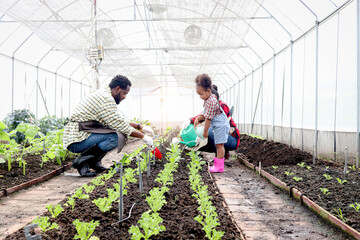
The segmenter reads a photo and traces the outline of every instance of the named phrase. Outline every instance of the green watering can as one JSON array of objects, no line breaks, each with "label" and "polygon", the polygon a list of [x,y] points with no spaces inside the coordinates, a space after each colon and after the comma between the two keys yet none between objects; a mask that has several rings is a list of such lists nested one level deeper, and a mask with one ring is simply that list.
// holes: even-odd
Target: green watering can
[{"label": "green watering can", "polygon": [[184,141],[180,141],[181,144],[184,144],[189,147],[194,147],[196,145],[195,141],[197,137],[193,124],[189,124],[187,128],[181,130],[180,135],[183,140]]}]

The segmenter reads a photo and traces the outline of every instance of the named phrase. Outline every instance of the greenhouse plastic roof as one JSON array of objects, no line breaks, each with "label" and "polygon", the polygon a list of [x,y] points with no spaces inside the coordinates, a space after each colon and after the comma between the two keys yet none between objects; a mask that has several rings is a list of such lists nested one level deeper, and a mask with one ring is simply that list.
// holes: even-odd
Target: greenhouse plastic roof
[{"label": "greenhouse plastic roof", "polygon": [[[307,0],[207,0],[190,1],[180,0],[115,1],[63,0],[54,1],[42,0],[1,0],[0,8],[2,23],[14,21],[28,27],[40,38],[51,46],[51,51],[60,51],[85,62],[91,60],[91,46],[102,45],[105,53],[104,58],[99,67],[101,73],[106,79],[120,73],[129,77],[135,87],[147,87],[154,91],[163,86],[193,88],[195,75],[202,73],[207,73],[219,80],[225,66],[238,75],[247,73],[267,60],[295,39],[314,26],[316,20],[320,20],[348,1],[324,0],[313,1]],[[237,71],[232,67],[235,59],[242,59],[243,65]]]}]

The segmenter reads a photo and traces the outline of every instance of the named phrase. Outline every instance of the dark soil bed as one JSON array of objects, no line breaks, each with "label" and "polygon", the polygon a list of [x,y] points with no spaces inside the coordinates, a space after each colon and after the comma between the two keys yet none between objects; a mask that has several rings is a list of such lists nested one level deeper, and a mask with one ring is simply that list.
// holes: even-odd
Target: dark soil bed
[{"label": "dark soil bed", "polygon": [[23,168],[19,167],[19,163],[12,163],[10,172],[8,171],[8,167],[7,163],[0,164],[0,190],[8,189],[12,187],[32,180],[33,179],[37,178],[49,173],[54,170],[60,168],[65,165],[66,165],[73,160],[68,158],[62,162],[62,165],[60,165],[54,160],[50,160],[43,164],[42,168],[40,165],[42,160],[40,155],[25,155],[24,159],[26,163],[25,175],[23,175]]},{"label": "dark soil bed", "polygon": [[[65,211],[59,215],[56,220],[50,220],[59,224],[60,230],[51,230],[42,235],[42,239],[72,239],[76,233],[75,226],[71,223],[76,219],[88,222],[92,220],[99,220],[100,224],[96,229],[93,234],[101,239],[131,239],[128,230],[132,225],[136,225],[143,212],[149,210],[149,206],[145,200],[147,194],[152,188],[161,186],[154,180],[167,161],[164,157],[162,160],[157,162],[152,169],[150,178],[143,172],[144,190],[144,194],[140,194],[138,183],[131,184],[127,194],[124,198],[124,217],[128,216],[130,208],[134,202],[139,203],[133,207],[130,219],[114,226],[110,225],[118,221],[118,203],[114,203],[110,212],[102,213],[96,205],[91,202],[94,199],[107,196],[106,188],[113,188],[113,184],[117,182],[118,177],[108,180],[104,186],[96,187],[94,191],[90,194],[90,199],[82,200],[76,199],[76,204],[74,210],[69,207],[64,207]],[[167,203],[162,208],[159,213],[164,220],[163,224],[166,228],[166,231],[162,232],[153,239],[207,239],[201,225],[193,219],[200,213],[197,211],[198,205],[196,199],[192,196],[193,192],[190,188],[187,165],[190,158],[183,153],[184,160],[180,161],[177,172],[174,173],[174,183],[170,188],[169,192],[165,194]],[[225,236],[221,239],[241,239],[240,234],[223,205],[224,200],[215,186],[207,171],[207,166],[204,165],[200,173],[204,181],[209,187],[209,192],[213,197],[212,201],[217,210],[220,225],[217,229],[225,232]],[[7,237],[6,239],[24,239],[24,234],[23,229]],[[130,167],[134,168],[136,166],[133,162]],[[60,204],[64,204],[66,200],[64,199]],[[48,212],[43,215],[50,216]]]},{"label": "dark soil bed", "polygon": [[[240,146],[237,152],[245,155],[248,161],[258,166],[260,161],[263,169],[284,182],[289,186],[297,188],[305,195],[320,206],[334,215],[341,219],[340,215],[336,211],[340,208],[347,224],[360,232],[360,209],[357,213],[354,208],[349,207],[350,204],[360,203],[360,171],[348,169],[348,174],[344,175],[344,167],[332,162],[316,159],[316,166],[312,165],[312,155],[302,151],[277,142],[263,140],[243,135],[241,139]],[[348,181],[346,183],[340,184],[335,178]],[[329,194],[323,193],[320,188],[327,189]],[[327,180],[324,174],[328,175],[332,178]],[[303,178],[297,181],[293,178]]]}]

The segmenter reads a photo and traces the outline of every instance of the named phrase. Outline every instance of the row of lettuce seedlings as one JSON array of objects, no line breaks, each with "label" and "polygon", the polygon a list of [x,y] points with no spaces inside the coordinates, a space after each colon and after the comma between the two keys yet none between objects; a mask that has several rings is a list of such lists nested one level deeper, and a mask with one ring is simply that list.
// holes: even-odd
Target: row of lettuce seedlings
[{"label": "row of lettuce seedlings", "polygon": [[212,204],[211,200],[212,198],[208,192],[208,186],[204,184],[201,176],[199,173],[199,171],[206,162],[202,160],[199,156],[200,152],[192,152],[194,151],[188,153],[191,159],[190,164],[186,165],[189,169],[189,178],[191,189],[195,192],[192,196],[196,198],[199,205],[198,209],[200,214],[194,218],[202,225],[208,239],[215,240],[221,239],[225,233],[221,231],[216,230],[216,226],[219,226],[220,224],[217,216],[216,209]]},{"label": "row of lettuce seedlings", "polygon": [[[125,154],[120,163],[117,164],[106,173],[99,176],[91,181],[91,185],[86,184],[75,190],[74,194],[68,198],[64,206],[70,206],[73,210],[75,206],[75,199],[88,199],[90,193],[94,190],[96,186],[104,185],[104,181],[106,181],[113,177],[120,168],[120,178],[119,183],[115,183],[113,189],[107,189],[109,197],[99,198],[92,201],[103,212],[110,211],[113,203],[119,199],[119,221],[113,224],[120,223],[123,219],[123,202],[122,197],[127,194],[127,183],[137,183],[135,175],[139,175],[139,184],[140,192],[142,192],[141,172],[147,170],[150,175],[150,167],[151,153],[139,153],[145,148],[142,146],[129,155]],[[132,239],[148,239],[152,236],[158,235],[162,231],[166,231],[165,226],[161,224],[163,221],[158,212],[166,202],[165,197],[165,193],[169,191],[169,186],[173,185],[173,172],[177,172],[178,163],[180,159],[181,151],[178,144],[171,144],[171,149],[168,148],[167,156],[168,162],[155,180],[162,184],[161,188],[157,187],[150,190],[146,200],[151,210],[144,212],[138,222],[139,226],[135,225],[131,226],[129,230]],[[191,161],[188,166],[189,170],[189,179],[191,188],[195,193],[192,195],[198,200],[200,214],[194,219],[202,225],[208,239],[221,239],[225,232],[216,231],[216,226],[220,225],[217,216],[216,209],[211,202],[212,197],[208,195],[207,186],[203,182],[199,173],[198,173],[205,161],[202,162],[198,152],[190,152]],[[92,240],[100,239],[92,235],[96,227],[99,226],[99,221],[82,222],[77,219],[72,223],[75,225],[77,233],[73,239]],[[38,225],[43,233],[52,229],[58,229],[58,224],[49,222],[49,217],[43,216],[35,219],[33,223]],[[65,210],[59,203],[54,206],[51,204],[46,206],[52,218],[55,218]],[[135,156],[138,162],[138,167],[134,168],[126,168],[122,175],[122,166],[128,166]],[[35,239],[29,238],[29,231],[25,230],[25,235],[27,239]],[[143,162],[137,157],[141,155]]]},{"label": "row of lettuce seedlings", "polygon": [[[167,186],[172,186],[174,181],[173,176],[173,172],[176,172],[178,167],[178,162],[180,161],[180,157],[181,151],[178,144],[171,144],[171,148],[166,150],[169,150],[166,155],[169,162],[165,164],[164,169],[160,172],[155,180],[156,181],[162,184],[161,188],[156,187],[149,191],[149,195],[145,198],[151,210],[144,212],[138,222],[140,226],[134,225],[130,227],[129,231],[132,240],[148,239],[152,236],[156,236],[162,231],[166,230],[165,226],[160,224],[164,221],[163,220],[158,213],[164,204],[165,205],[167,203],[165,199],[165,193],[169,191],[169,187]],[[140,228],[142,229],[144,233],[141,232]]]},{"label": "row of lettuce seedlings", "polygon": [[[68,201],[63,205],[67,206],[71,206],[72,211],[75,206],[75,199],[88,199],[90,193],[94,190],[96,186],[105,185],[104,181],[107,181],[114,176],[120,167],[121,170],[119,183],[113,184],[114,189],[106,189],[108,192],[108,197],[96,199],[92,201],[95,205],[99,207],[100,211],[105,212],[110,211],[113,202],[120,198],[118,202],[122,202],[122,196],[127,194],[126,182],[134,183],[138,182],[134,175],[139,175],[139,182],[140,192],[142,192],[141,172],[148,170],[148,175],[150,175],[150,162],[152,154],[149,150],[148,153],[140,152],[145,148],[145,144],[136,149],[130,154],[124,154],[124,156],[119,163],[115,163],[114,167],[110,168],[108,172],[98,176],[90,182],[92,185],[85,184],[81,187],[77,188],[72,196],[68,197]],[[32,221],[32,224],[25,227],[25,239],[41,239],[41,235],[32,236],[29,231],[31,228],[40,227],[42,234],[50,230],[59,228],[58,224],[50,221],[50,218],[46,216],[38,217]],[[99,221],[82,222],[77,219],[72,223],[76,226],[77,233],[74,237],[74,239],[88,240],[86,239],[95,240],[100,238],[91,236],[95,229],[99,225]],[[59,204],[54,205],[49,203],[46,207],[51,215],[51,218],[56,219],[65,209]],[[139,166],[134,169],[130,168],[126,168],[123,175],[122,172],[122,166],[128,166],[135,157],[137,158],[137,165]],[[168,140],[166,136],[155,141],[155,146],[159,146],[161,141],[163,142]],[[122,219],[122,215],[120,212],[120,222]],[[141,154],[142,160],[138,159]],[[120,190],[120,183],[122,187]],[[85,194],[83,191],[84,188]]]}]

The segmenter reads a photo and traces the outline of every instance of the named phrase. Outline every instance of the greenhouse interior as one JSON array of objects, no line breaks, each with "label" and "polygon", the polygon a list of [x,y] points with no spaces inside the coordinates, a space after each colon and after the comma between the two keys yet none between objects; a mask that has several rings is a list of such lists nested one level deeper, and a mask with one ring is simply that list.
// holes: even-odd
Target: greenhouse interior
[{"label": "greenhouse interior", "polygon": [[360,136],[360,0],[142,0],[104,1],[98,0],[0,0],[0,59],[2,77],[0,119],[0,239],[256,239],[360,239],[360,174],[359,170]]}]

